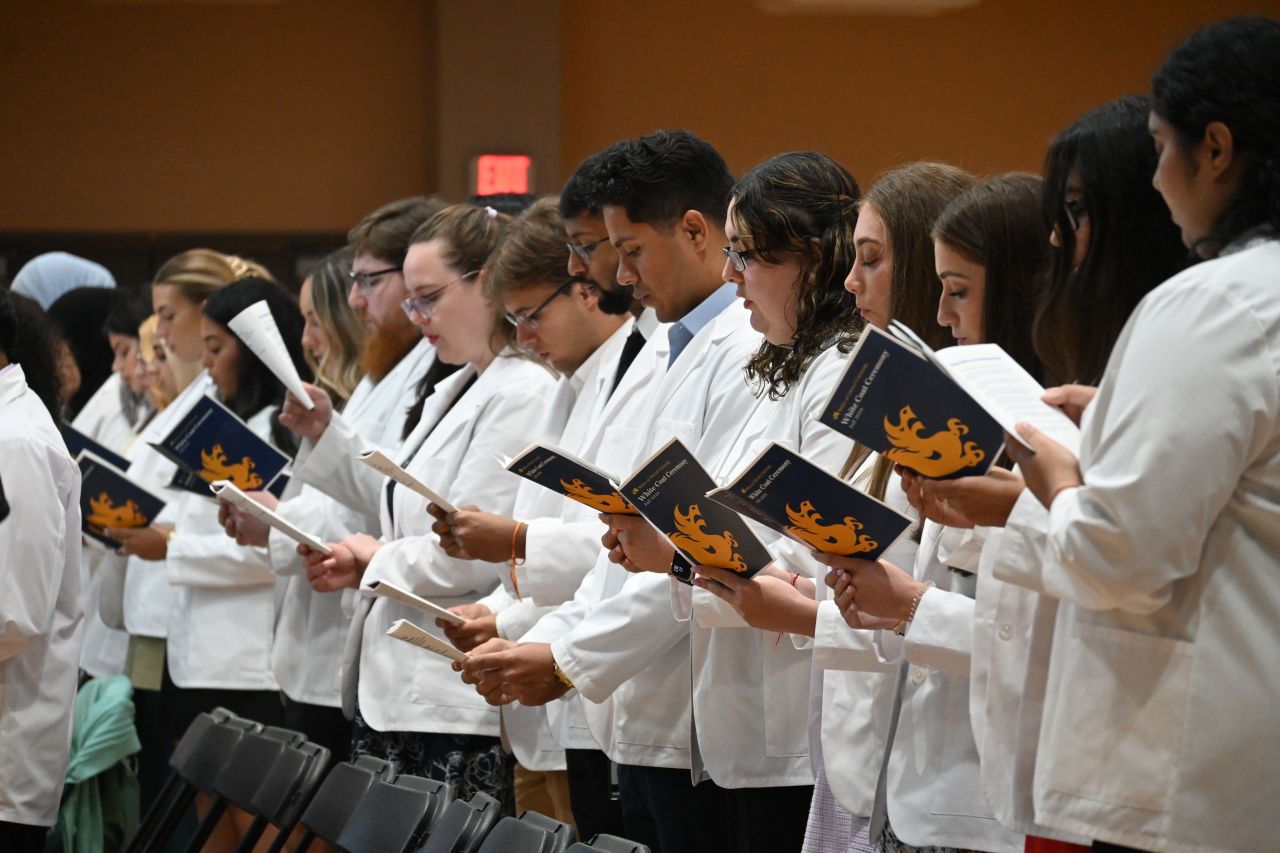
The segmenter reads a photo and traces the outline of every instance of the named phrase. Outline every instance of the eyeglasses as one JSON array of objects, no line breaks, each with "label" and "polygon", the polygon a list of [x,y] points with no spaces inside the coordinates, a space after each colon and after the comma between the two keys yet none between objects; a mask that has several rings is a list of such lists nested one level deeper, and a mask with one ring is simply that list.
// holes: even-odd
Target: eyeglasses
[{"label": "eyeglasses", "polygon": [[733,265],[738,272],[745,272],[747,261],[755,257],[761,252],[767,250],[760,247],[748,250],[737,250],[727,247],[723,247],[722,250],[726,257]]},{"label": "eyeglasses", "polygon": [[566,248],[575,255],[585,264],[590,264],[592,255],[597,247],[608,240],[607,236],[585,245],[581,245],[571,242],[565,242]]},{"label": "eyeglasses", "polygon": [[524,314],[513,314],[509,312],[504,313],[505,319],[516,328],[525,328],[531,331],[537,328],[539,314],[556,298],[567,291],[570,286],[578,281],[574,278],[570,278],[563,283],[534,309]]},{"label": "eyeglasses", "polygon": [[368,295],[380,282],[376,280],[391,273],[397,273],[402,271],[402,266],[395,266],[379,270],[364,272],[350,271],[348,274],[350,278],[360,290],[363,295]]},{"label": "eyeglasses", "polygon": [[1064,204],[1064,212],[1074,232],[1078,231],[1083,223],[1087,221],[1089,217],[1088,205],[1082,199],[1069,199]]},{"label": "eyeglasses", "polygon": [[445,290],[460,281],[471,278],[479,274],[479,269],[467,273],[437,288],[428,295],[403,299],[400,304],[407,317],[412,321],[416,315],[423,321],[430,319],[436,312],[438,308],[438,302]]}]

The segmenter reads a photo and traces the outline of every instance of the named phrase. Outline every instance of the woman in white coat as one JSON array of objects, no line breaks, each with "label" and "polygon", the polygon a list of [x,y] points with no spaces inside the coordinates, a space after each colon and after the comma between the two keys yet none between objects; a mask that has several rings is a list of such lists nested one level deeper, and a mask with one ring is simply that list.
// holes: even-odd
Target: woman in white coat
[{"label": "woman in white coat", "polygon": [[[964,532],[927,521],[912,576],[885,559],[875,563],[853,559],[822,557],[822,561],[845,572],[834,584],[840,608],[896,621],[897,631],[880,631],[881,654],[905,659],[909,666],[901,689],[900,710],[887,767],[888,849],[898,844],[1012,851],[1023,848],[1022,834],[1004,829],[994,818],[980,788],[977,752],[969,716],[969,661],[972,643],[977,561],[985,531]],[[1040,180],[1031,176],[1014,174],[990,178],[962,193],[942,213],[933,228],[936,268],[943,285],[937,317],[958,344],[997,343],[1034,374],[1039,371],[1030,340],[1030,321],[1036,302],[1036,283],[1049,256],[1040,213]]]},{"label": "woman in white coat", "polygon": [[[1206,259],[1155,289],[1136,309],[1117,342],[1097,393],[1083,414],[1080,459],[1029,427],[1019,428],[1037,454],[1015,453],[1031,493],[1049,510],[1043,546],[997,575],[1060,599],[1033,787],[1037,821],[1095,839],[1095,849],[1133,848],[1164,851],[1274,849],[1276,834],[1268,805],[1280,794],[1274,764],[1280,740],[1275,714],[1280,688],[1274,665],[1280,596],[1276,580],[1280,540],[1280,329],[1277,271],[1280,266],[1280,97],[1280,21],[1255,18],[1230,20],[1202,29],[1172,54],[1155,77],[1150,127],[1158,155],[1155,180],[1188,247]],[[1035,539],[1011,520],[1005,535]]]},{"label": "woman in white coat", "polygon": [[56,820],[69,754],[81,640],[84,575],[80,565],[80,476],[50,414],[56,411],[59,387],[50,329],[33,305],[19,310],[8,293],[0,290],[0,489],[6,496],[0,520],[0,850],[42,851],[48,827]]},{"label": "woman in white coat", "polygon": [[[339,595],[316,593],[306,579],[304,562],[294,540],[224,502],[219,511],[226,532],[240,545],[266,547],[271,567],[285,585],[278,604],[270,667],[282,694],[285,727],[306,733],[310,740],[329,749],[332,762],[346,761],[350,753],[351,725],[341,711],[339,662],[349,623]],[[360,356],[365,329],[346,300],[352,253],[343,249],[322,259],[304,280],[298,299],[303,322],[301,344],[308,366],[316,370],[315,382],[330,393],[335,410],[345,411],[356,427],[375,431],[381,424],[368,418],[368,386],[361,386]],[[250,496],[315,537],[334,538],[375,523],[377,519],[345,505],[294,476],[279,500],[269,491],[255,491]],[[374,416],[385,420],[389,413],[377,409]],[[358,398],[351,395],[357,387],[364,389]]]},{"label": "woman in white coat", "polygon": [[[441,547],[426,500],[410,490],[388,484],[384,492],[381,538],[359,533],[334,544],[331,557],[308,553],[308,574],[317,590],[360,588],[344,657],[344,707],[356,713],[355,754],[373,754],[396,761],[400,771],[448,781],[462,798],[480,790],[500,798],[510,809],[512,763],[499,742],[498,713],[454,676],[448,660],[383,635],[393,622],[405,617],[438,634],[439,630],[419,612],[384,598],[370,598],[377,582],[390,581],[447,607],[471,603],[495,587],[492,565],[450,557]],[[540,421],[552,396],[556,379],[548,369],[511,348],[514,330],[483,292],[482,269],[506,231],[509,219],[489,209],[460,205],[443,210],[418,229],[405,260],[406,309],[443,360],[465,366],[437,385],[402,450],[406,469],[456,505],[476,504],[510,515],[519,479],[503,469],[499,459],[515,455],[526,444],[529,425]]]}]

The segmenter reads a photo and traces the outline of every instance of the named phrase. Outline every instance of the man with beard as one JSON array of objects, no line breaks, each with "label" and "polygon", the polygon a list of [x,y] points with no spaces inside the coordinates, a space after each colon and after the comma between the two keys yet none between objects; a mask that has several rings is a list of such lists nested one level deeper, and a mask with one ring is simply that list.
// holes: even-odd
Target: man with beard
[{"label": "man with beard", "polygon": [[[365,374],[339,415],[327,393],[314,386],[306,386],[316,408],[308,411],[290,396],[280,421],[304,438],[293,468],[293,477],[275,511],[312,535],[337,539],[351,530],[378,529],[381,478],[353,460],[354,451],[373,446],[393,454],[416,422],[424,400],[437,381],[455,368],[436,362],[434,349],[410,322],[399,304],[406,294],[401,268],[412,233],[444,205],[421,197],[395,201],[367,215],[348,235],[354,255],[348,304],[362,319],[367,330],[360,362]],[[340,660],[349,622],[341,607],[341,596],[318,593],[309,585],[295,541],[225,504],[221,514],[227,533],[243,545],[267,546],[272,569],[286,582],[277,612],[271,666],[282,692],[287,726],[306,732],[311,739],[329,748],[336,761],[345,760],[351,744],[351,726],[341,710]],[[276,502],[268,492],[258,492],[254,497],[269,507]]]}]

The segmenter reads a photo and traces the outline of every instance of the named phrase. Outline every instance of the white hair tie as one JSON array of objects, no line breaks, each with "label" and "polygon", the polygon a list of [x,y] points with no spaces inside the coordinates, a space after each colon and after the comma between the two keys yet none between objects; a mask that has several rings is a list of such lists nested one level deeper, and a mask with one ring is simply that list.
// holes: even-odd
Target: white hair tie
[{"label": "white hair tie", "polygon": [[494,208],[490,206],[486,206],[484,209],[490,219],[496,218],[499,212]]}]

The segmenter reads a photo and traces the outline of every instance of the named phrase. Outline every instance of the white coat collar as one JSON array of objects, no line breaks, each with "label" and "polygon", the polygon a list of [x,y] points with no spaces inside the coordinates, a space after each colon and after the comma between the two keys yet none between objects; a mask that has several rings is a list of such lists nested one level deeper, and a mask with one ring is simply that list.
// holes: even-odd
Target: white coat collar
[{"label": "white coat collar", "polygon": [[20,364],[12,363],[0,370],[0,403],[9,403],[21,396],[28,387],[25,381],[25,375]]}]

